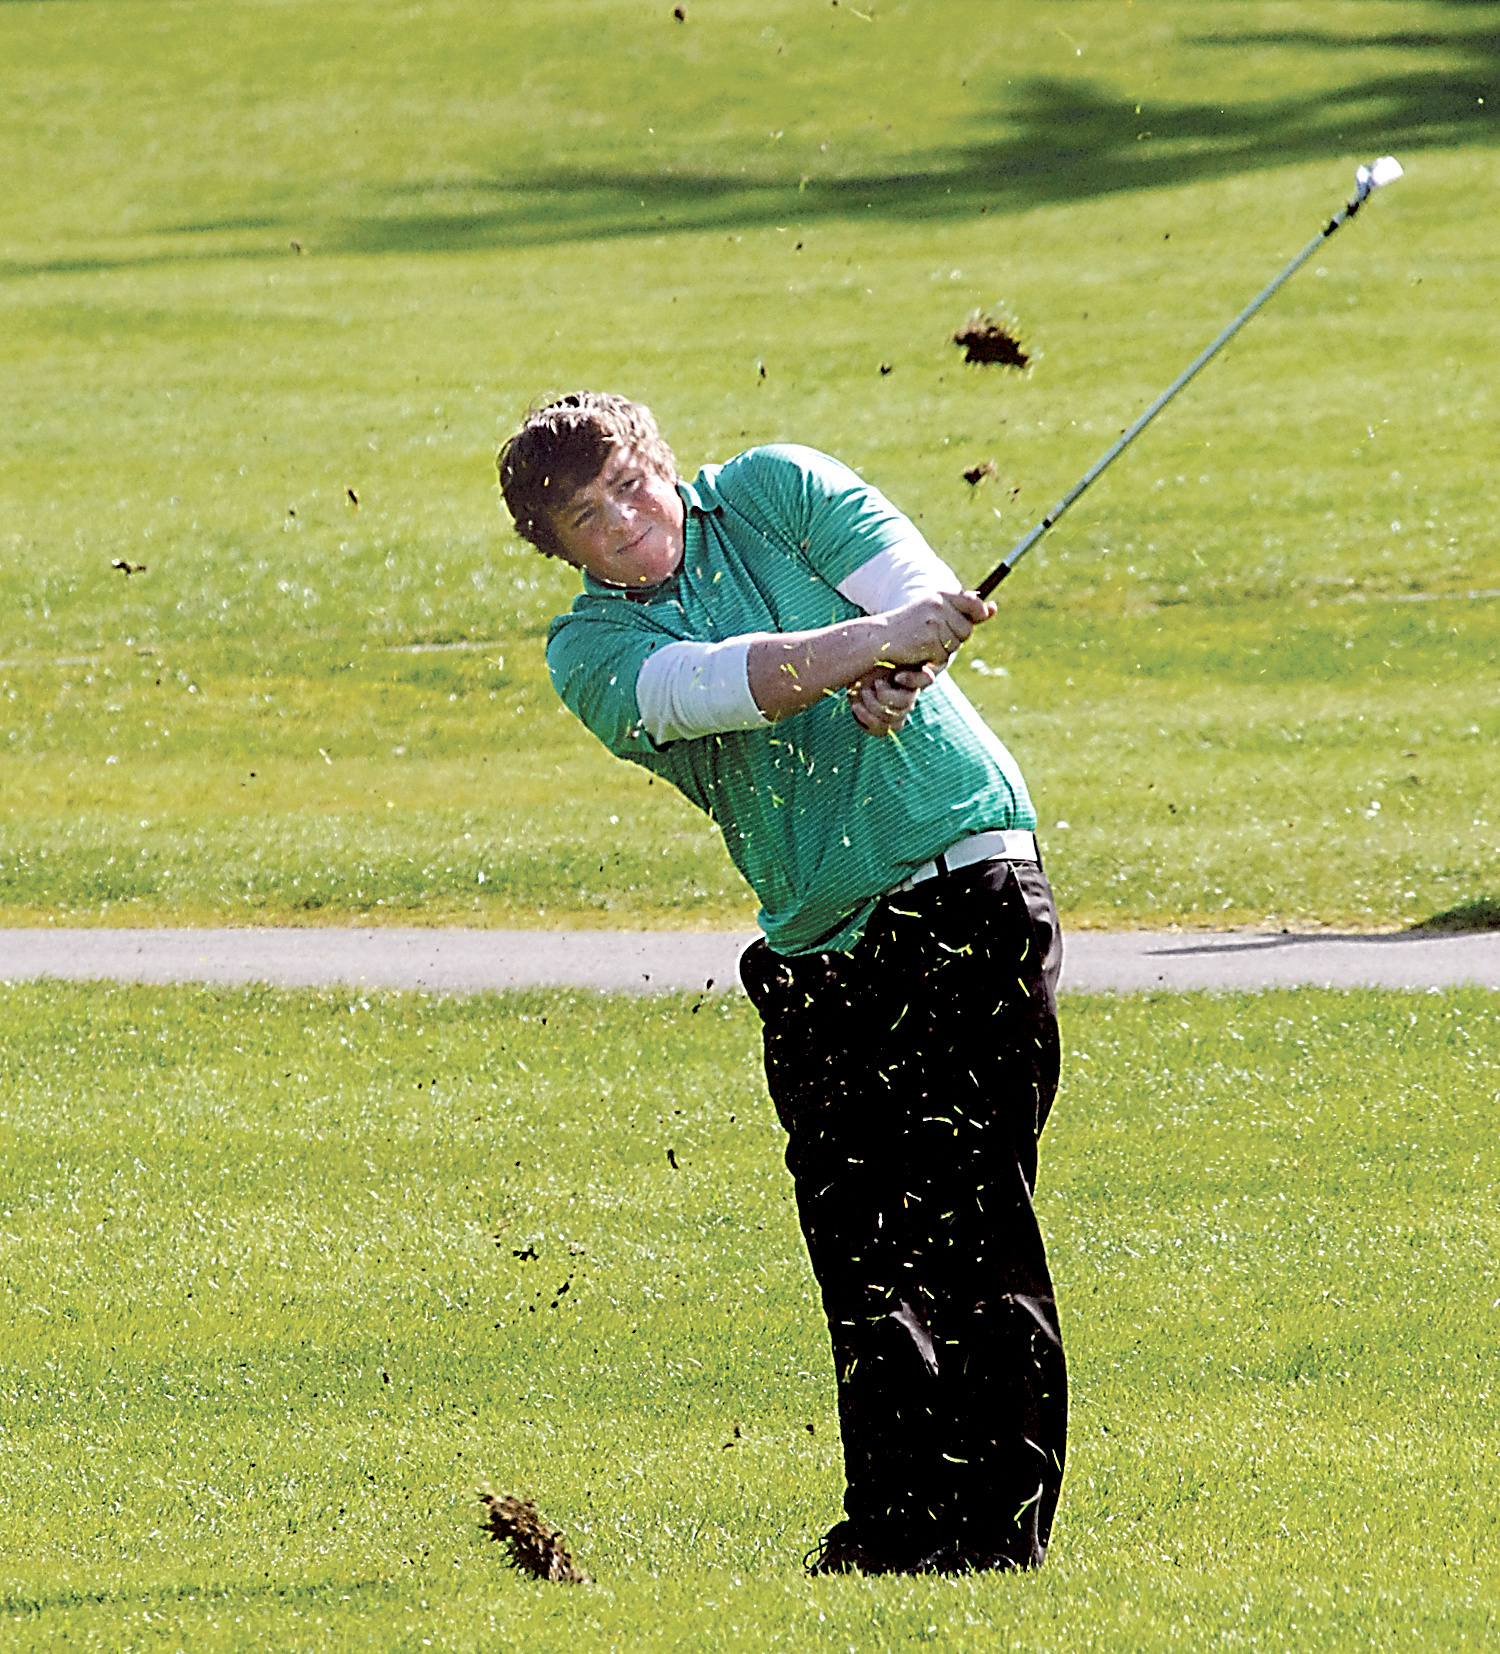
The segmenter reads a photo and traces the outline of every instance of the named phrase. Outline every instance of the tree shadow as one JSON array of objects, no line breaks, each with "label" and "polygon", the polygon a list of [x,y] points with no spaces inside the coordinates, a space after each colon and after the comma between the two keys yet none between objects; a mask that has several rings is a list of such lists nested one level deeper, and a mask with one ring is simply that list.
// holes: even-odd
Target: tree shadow
[{"label": "tree shadow", "polygon": [[[870,216],[894,222],[934,223],[1224,178],[1300,162],[1500,144],[1500,27],[1339,35],[1311,29],[1203,35],[1196,43],[1234,52],[1280,46],[1359,57],[1365,49],[1429,50],[1442,63],[1357,79],[1337,88],[1227,106],[1206,102],[1155,106],[1143,117],[1132,102],[1075,80],[1033,78],[986,115],[970,141],[918,153],[897,170],[848,176],[750,178],[738,169],[694,172],[624,166],[562,166],[466,181],[460,189],[436,179],[393,188],[377,212],[331,219],[291,211],[167,227],[168,234],[266,230],[301,239],[311,252],[373,255],[463,252],[688,231],[727,231]],[[116,262],[106,258],[24,266],[29,271],[146,265],[196,257],[257,256],[184,246]],[[1461,0],[1491,20],[1500,12],[1493,0]],[[283,242],[260,249],[260,257],[285,256]]]},{"label": "tree shadow", "polygon": [[[1203,102],[1153,110],[1148,127],[1131,102],[1077,82],[1035,78],[989,120],[990,131],[967,144],[920,155],[898,172],[809,179],[751,180],[732,172],[685,174],[658,170],[560,167],[523,176],[494,175],[479,188],[494,193],[494,206],[450,214],[431,208],[437,190],[416,185],[397,195],[391,216],[346,222],[333,237],[342,250],[371,253],[536,244],[688,230],[731,230],[865,216],[910,223],[947,221],[984,212],[1007,213],[1154,188],[1216,180],[1300,162],[1500,143],[1500,32],[1431,38],[1449,52],[1459,40],[1470,58],[1462,70],[1443,68],[1369,78],[1329,93],[1228,107]],[[401,199],[426,203],[427,211],[400,212]]]},{"label": "tree shadow", "polygon": [[1408,934],[1446,934],[1500,931],[1500,896],[1479,898],[1434,915],[1409,928]]}]

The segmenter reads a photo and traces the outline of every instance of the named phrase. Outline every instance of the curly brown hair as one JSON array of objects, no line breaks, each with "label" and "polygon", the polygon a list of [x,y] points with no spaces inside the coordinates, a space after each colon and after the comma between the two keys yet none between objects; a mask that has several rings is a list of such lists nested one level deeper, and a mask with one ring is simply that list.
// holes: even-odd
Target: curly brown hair
[{"label": "curly brown hair", "polygon": [[581,391],[566,395],[530,412],[521,427],[500,449],[496,461],[502,495],[519,535],[547,556],[561,557],[564,553],[552,527],[552,516],[563,509],[575,493],[598,477],[613,449],[624,448],[635,453],[646,467],[669,481],[676,480],[676,464],[671,449],[661,437],[650,409],[616,394]]}]

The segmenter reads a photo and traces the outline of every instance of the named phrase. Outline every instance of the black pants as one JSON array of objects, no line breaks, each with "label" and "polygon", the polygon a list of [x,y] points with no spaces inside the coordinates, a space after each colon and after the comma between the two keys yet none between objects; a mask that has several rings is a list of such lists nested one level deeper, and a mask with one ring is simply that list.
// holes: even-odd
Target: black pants
[{"label": "black pants", "polygon": [[783,1127],[802,1226],[831,1330],[847,1482],[846,1515],[870,1544],[920,1550],[951,1546],[976,1566],[1037,1566],[1043,1558],[1062,1480],[1066,1432],[1066,1374],[1053,1288],[1032,1203],[1039,1137],[1057,1088],[1059,1057],[1055,993],[1062,943],[1050,885],[1036,864],[991,861],[935,878],[882,901],[854,952],[783,957],[757,941],[741,958],[741,979],[763,1019],[767,1083]]}]

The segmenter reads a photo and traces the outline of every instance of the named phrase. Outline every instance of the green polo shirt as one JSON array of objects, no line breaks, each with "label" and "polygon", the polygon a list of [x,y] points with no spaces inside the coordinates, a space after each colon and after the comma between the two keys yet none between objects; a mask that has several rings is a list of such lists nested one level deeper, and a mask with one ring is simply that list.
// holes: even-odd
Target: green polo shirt
[{"label": "green polo shirt", "polygon": [[845,465],[810,449],[781,445],[751,450],[678,486],[685,503],[685,556],[678,574],[649,592],[626,594],[585,578],[585,590],[549,628],[546,662],[560,698],[612,752],[668,780],[719,825],[729,854],[761,900],[760,924],[773,951],[790,954],[854,947],[879,896],[957,840],[985,829],[1035,827],[1035,813],[1016,762],[945,672],[921,696],[900,734],[878,739],[861,729],[841,694],[768,726],[658,744],[642,729],[635,688],[641,665],[655,649],[678,640],[719,641],[750,633],[797,631],[834,625],[864,612],[835,589],[857,568],[891,546],[921,538],[912,523]]}]

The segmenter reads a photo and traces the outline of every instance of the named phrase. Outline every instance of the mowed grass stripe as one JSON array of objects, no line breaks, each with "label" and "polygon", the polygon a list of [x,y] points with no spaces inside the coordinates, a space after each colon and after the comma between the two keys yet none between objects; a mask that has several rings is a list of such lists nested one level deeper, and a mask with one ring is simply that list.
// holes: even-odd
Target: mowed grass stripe
[{"label": "mowed grass stripe", "polygon": [[[86,1632],[117,1646],[419,1646],[505,1640],[591,1646],[872,1648],[942,1639],[974,1650],[1021,1636],[1036,1647],[1473,1645],[1500,1607],[1490,1360],[1495,1332],[1497,1027],[1494,995],[1297,992],[1069,999],[1066,1083],[1044,1141],[1041,1202],[1069,1336],[1075,1414],[1068,1481],[1049,1568],[1035,1580],[804,1582],[798,1557],[835,1512],[839,1467],[827,1350],[759,1070],[754,1012],[738,1001],[539,994],[474,998],[40,986],[3,991],[3,1275],[6,1285],[0,1573],[6,1646],[41,1646]],[[599,1583],[576,1593],[519,1582],[478,1536],[472,1486],[481,1479],[535,1494]]]},{"label": "mowed grass stripe", "polygon": [[[1369,15],[1315,2],[1292,35],[1273,6],[1162,3],[1145,30],[1129,7],[1084,0],[1061,21],[1022,6],[837,7],[717,0],[687,17],[601,0],[565,31],[549,7],[442,0],[417,14],[360,4],[161,8],[87,0],[0,8],[0,48],[20,90],[0,116],[10,187],[0,205],[0,351],[10,414],[0,446],[0,920],[41,923],[312,921],[401,913],[485,923],[744,925],[754,905],[701,820],[601,754],[553,703],[540,638],[575,581],[516,544],[495,502],[491,452],[534,395],[595,382],[652,402],[687,471],[759,440],[802,439],[843,456],[907,510],[965,578],[977,580],[1350,193],[1355,163],[1394,150],[1408,169],[1283,291],[1026,562],[960,676],[1027,768],[1068,922],[1088,925],[1493,922],[1496,824],[1481,785],[1496,728],[1500,617],[1500,586],[1487,494],[1496,371],[1482,317],[1500,308],[1493,230],[1472,208],[1494,173],[1493,41],[1464,9],[1409,0]],[[1014,317],[1034,362],[1027,374],[963,367],[951,337],[974,308]],[[416,642],[493,644],[460,657],[392,654]]]},{"label": "mowed grass stripe", "polygon": [[[14,673],[12,713],[39,713],[46,738],[11,747],[7,818],[0,818],[0,914],[15,923],[410,922],[412,917],[525,928],[539,924],[748,928],[756,908],[710,824],[644,775],[612,761],[553,706],[536,643],[496,653],[354,654],[331,683],[307,675],[305,665],[218,676],[118,651],[97,664]],[[1242,925],[1368,929],[1494,923],[1500,832],[1487,785],[1488,704],[1446,682],[1464,636],[1416,606],[1335,607],[1280,635],[1268,606],[1244,605],[1237,651],[1225,624],[1173,638],[1171,617],[1107,626],[1090,616],[1034,617],[1031,647],[1000,653],[985,639],[960,681],[1020,757],[1038,802],[1048,868],[1070,926]],[[1183,682],[1176,657],[1205,661],[1194,683]]]}]

